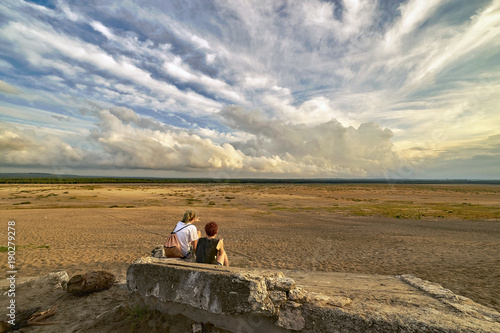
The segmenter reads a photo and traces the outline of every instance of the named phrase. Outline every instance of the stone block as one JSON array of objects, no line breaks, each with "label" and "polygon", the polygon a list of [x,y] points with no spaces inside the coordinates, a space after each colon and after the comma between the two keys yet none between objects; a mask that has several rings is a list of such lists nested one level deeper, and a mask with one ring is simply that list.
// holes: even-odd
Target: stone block
[{"label": "stone block", "polygon": [[[347,332],[500,332],[500,317],[497,312],[454,294],[438,285],[409,276],[400,277],[378,276],[363,276],[333,273],[322,279],[301,280],[312,284],[297,286],[293,279],[285,277],[282,272],[223,267],[148,257],[139,259],[127,269],[127,285],[134,299],[145,303],[152,308],[171,315],[182,314],[197,323],[211,322],[215,329],[222,329],[231,332],[254,332],[279,333],[300,331],[304,333]],[[308,291],[309,286],[321,292]]]}]

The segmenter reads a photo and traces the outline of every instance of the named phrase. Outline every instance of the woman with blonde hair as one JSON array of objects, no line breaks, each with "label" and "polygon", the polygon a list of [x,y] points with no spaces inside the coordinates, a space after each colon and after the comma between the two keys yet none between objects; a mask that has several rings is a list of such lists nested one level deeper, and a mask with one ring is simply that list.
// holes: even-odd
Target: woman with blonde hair
[{"label": "woman with blonde hair", "polygon": [[201,236],[201,232],[197,230],[196,226],[193,223],[201,221],[197,216],[195,211],[191,210],[187,210],[184,215],[182,221],[179,221],[173,231],[176,234],[179,241],[182,254],[184,259],[188,259],[192,258],[196,250],[198,240]]}]

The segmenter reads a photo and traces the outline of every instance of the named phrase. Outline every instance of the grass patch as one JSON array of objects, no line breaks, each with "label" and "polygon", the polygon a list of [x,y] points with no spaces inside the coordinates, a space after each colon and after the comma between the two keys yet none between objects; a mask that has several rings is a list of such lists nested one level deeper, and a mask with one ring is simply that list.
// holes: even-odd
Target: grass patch
[{"label": "grass patch", "polygon": [[50,193],[46,195],[38,195],[37,198],[39,199],[48,198],[53,196],[57,196],[59,195],[54,193]]},{"label": "grass patch", "polygon": [[376,202],[364,200],[358,203],[349,205],[342,205],[334,204],[327,206],[314,207],[308,206],[303,207],[287,206],[277,203],[269,203],[265,204],[269,211],[287,211],[292,212],[323,211],[354,216],[379,216],[397,219],[441,219],[474,220],[500,219],[500,208],[492,205],[483,205],[467,203],[454,204],[440,203],[422,203],[416,204],[411,201],[396,201]]},{"label": "grass patch", "polygon": [[211,201],[207,204],[210,205],[215,205],[217,204],[213,201]]},{"label": "grass patch", "polygon": [[102,186],[86,185],[87,186],[82,186],[81,189],[89,190],[93,190],[102,188]]},{"label": "grass patch", "polygon": [[26,201],[26,202],[15,203],[12,205],[24,205],[31,204],[31,202],[30,201]]},{"label": "grass patch", "polygon": [[192,205],[194,203],[198,203],[202,202],[202,200],[193,198],[187,198],[186,201],[187,199],[187,204]]},{"label": "grass patch", "polygon": [[127,309],[127,318],[130,322],[131,323],[130,330],[131,333],[134,332],[146,323],[152,315],[154,313],[148,307],[137,304]]},{"label": "grass patch", "polygon": [[7,252],[8,252],[8,247],[6,246],[0,246],[0,253]]},{"label": "grass patch", "polygon": [[362,204],[350,206],[338,207],[322,207],[321,209],[333,212],[338,212],[350,215],[363,216],[381,216],[398,219],[412,219],[435,218],[442,218],[472,220],[495,219],[500,218],[500,208],[493,206],[467,204],[447,204],[439,203],[419,204],[386,202],[372,205],[368,204]]}]

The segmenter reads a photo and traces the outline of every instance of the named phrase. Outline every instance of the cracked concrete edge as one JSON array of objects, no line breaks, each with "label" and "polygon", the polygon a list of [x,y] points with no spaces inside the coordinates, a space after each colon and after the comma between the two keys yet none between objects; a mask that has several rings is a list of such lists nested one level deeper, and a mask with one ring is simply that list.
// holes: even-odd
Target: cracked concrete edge
[{"label": "cracked concrete edge", "polygon": [[[127,272],[127,285],[130,291],[141,294],[145,301],[160,307],[171,308],[181,308],[190,313],[199,313],[197,319],[208,318],[211,322],[231,331],[239,332],[238,325],[245,323],[268,323],[265,332],[299,331],[315,333],[347,331],[352,332],[398,332],[402,331],[415,332],[489,332],[496,331],[498,314],[493,310],[479,305],[465,297],[457,295],[437,284],[417,278],[412,275],[389,277],[413,288],[416,293],[441,302],[449,311],[441,312],[431,307],[416,313],[411,309],[404,308],[399,310],[389,306],[389,311],[381,311],[377,308],[370,312],[363,308],[363,304],[344,296],[334,296],[308,291],[295,283],[294,279],[285,276],[282,272],[274,270],[248,270],[240,268],[219,268],[214,266],[148,258],[141,258],[133,263]],[[202,300],[200,291],[205,290],[206,284],[201,280],[189,295],[189,288],[180,288],[182,292],[186,291],[182,298],[162,297],[151,282],[159,283],[170,274],[180,274],[193,283],[199,279],[191,279],[192,275],[200,273],[212,280],[218,275],[223,276],[225,282],[244,285],[247,291],[243,293],[236,292],[228,294],[231,305],[212,309],[210,299],[218,300],[217,304],[221,305],[223,294],[218,294],[224,290],[217,288],[216,294],[207,293]],[[156,270],[162,271],[159,279],[151,279],[151,271],[144,266],[156,266]],[[136,277],[150,286],[138,289]],[[260,332],[263,327],[259,327],[248,332]],[[179,273],[168,272],[170,268]],[[433,309],[436,316],[429,314]]]},{"label": "cracked concrete edge", "polygon": [[456,294],[452,291],[443,287],[439,284],[418,278],[411,274],[401,275],[395,277],[411,286],[442,302],[457,311],[464,314],[471,315],[477,318],[483,319],[500,323],[500,313],[490,308],[481,305],[466,297]]}]

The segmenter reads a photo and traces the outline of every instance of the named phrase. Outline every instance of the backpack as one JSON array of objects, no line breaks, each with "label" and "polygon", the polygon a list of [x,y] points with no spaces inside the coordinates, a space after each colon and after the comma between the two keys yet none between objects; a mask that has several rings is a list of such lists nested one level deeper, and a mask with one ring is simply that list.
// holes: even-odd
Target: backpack
[{"label": "backpack", "polygon": [[[164,245],[164,256],[168,258],[182,258],[184,257],[181,250],[179,241],[177,236],[175,232],[174,233],[175,228],[175,226],[171,233],[167,238]],[[177,231],[177,232],[189,226],[190,225],[187,225],[182,228]]]}]

